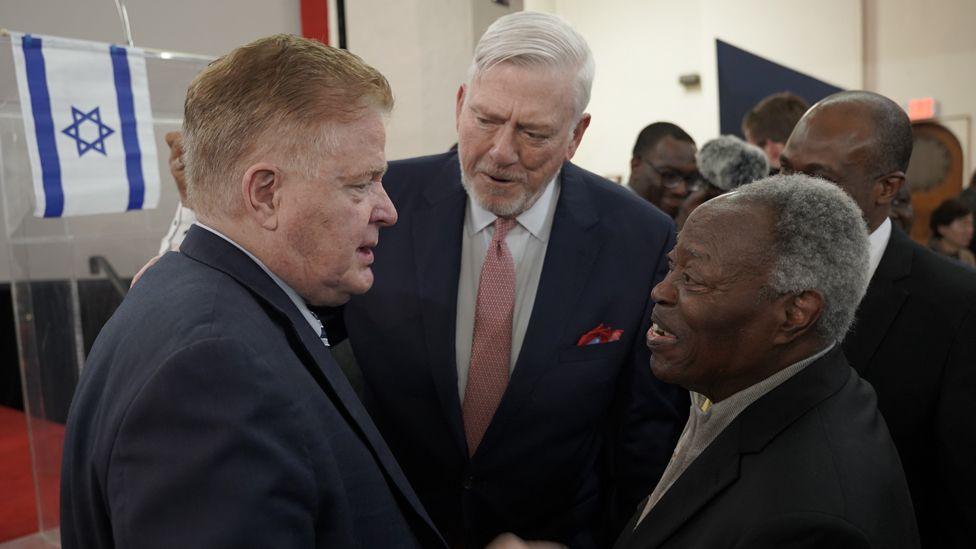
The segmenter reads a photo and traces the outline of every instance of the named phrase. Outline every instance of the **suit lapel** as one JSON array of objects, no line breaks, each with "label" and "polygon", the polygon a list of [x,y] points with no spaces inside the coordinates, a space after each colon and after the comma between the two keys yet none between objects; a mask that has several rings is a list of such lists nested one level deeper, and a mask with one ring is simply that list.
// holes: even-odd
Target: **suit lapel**
[{"label": "suit lapel", "polygon": [[485,436],[482,447],[491,446],[492,440],[499,437],[504,425],[511,424],[520,407],[529,399],[541,375],[549,368],[555,366],[560,342],[566,340],[564,333],[602,245],[596,227],[600,218],[592,205],[580,169],[567,162],[563,166],[561,174],[561,188],[535,300],[519,356],[507,389]]},{"label": "suit lapel", "polygon": [[457,383],[455,342],[457,297],[460,269],[463,227],[467,195],[460,183],[460,170],[456,155],[448,157],[441,172],[427,186],[425,193],[426,203],[412,214],[412,231],[424,333],[428,355],[428,362],[444,414],[448,420],[459,452],[466,456],[466,448]]},{"label": "suit lapel", "polygon": [[881,261],[858,308],[855,325],[846,338],[843,346],[852,366],[863,374],[868,368],[888,329],[909,296],[909,292],[900,282],[910,276],[913,252],[911,243],[907,236],[897,227],[892,227],[892,232]]},{"label": "suit lapel", "polygon": [[[737,480],[739,475],[740,455],[738,440],[739,425],[734,421],[682,474],[633,532],[628,531],[623,533],[615,548],[620,549],[632,547],[648,548],[658,547],[720,492]],[[637,512],[642,512],[643,506]],[[633,522],[628,527],[633,528]]]},{"label": "suit lapel", "polygon": [[402,472],[384,441],[347,380],[320,339],[285,293],[259,266],[236,247],[202,228],[194,226],[189,231],[180,250],[185,255],[221,271],[235,279],[266,304],[266,309],[275,314],[284,322],[291,337],[297,339],[306,357],[305,365],[312,376],[334,403],[336,407],[371,450],[383,472],[421,519],[427,523],[433,531],[437,531]]},{"label": "suit lapel", "polygon": [[613,548],[616,549],[623,549],[632,547],[632,543],[635,538],[635,530],[637,522],[641,515],[643,510],[647,503],[649,496],[641,500],[641,502],[637,505],[636,510],[632,517],[625,526],[617,538]]},{"label": "suit lapel", "polygon": [[835,347],[825,355],[762,397],[744,410],[692,463],[665,494],[632,534],[623,533],[616,547],[620,549],[631,547],[659,547],[710,501],[739,478],[741,455],[761,452],[765,446],[806,412],[839,390],[852,374],[841,350]]}]

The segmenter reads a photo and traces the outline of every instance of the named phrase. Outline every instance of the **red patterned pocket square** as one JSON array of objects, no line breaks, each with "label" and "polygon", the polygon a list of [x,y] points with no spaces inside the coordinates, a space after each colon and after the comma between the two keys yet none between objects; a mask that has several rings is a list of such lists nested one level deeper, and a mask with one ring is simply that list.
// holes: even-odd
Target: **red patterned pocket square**
[{"label": "red patterned pocket square", "polygon": [[583,346],[599,344],[617,341],[622,337],[623,329],[614,329],[610,326],[601,323],[596,327],[582,335],[577,342],[577,346]]}]

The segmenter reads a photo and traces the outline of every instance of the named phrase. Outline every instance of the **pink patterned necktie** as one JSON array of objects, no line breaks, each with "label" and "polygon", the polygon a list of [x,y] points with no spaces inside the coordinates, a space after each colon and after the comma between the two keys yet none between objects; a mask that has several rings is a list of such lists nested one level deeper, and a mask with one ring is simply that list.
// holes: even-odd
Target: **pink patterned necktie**
[{"label": "pink patterned necktie", "polygon": [[513,259],[505,240],[506,235],[517,222],[513,219],[496,218],[494,233],[487,252],[481,272],[476,307],[471,357],[462,411],[469,456],[474,454],[486,431],[506,389],[509,379],[509,366],[511,353],[512,323],[515,295],[515,272]]}]

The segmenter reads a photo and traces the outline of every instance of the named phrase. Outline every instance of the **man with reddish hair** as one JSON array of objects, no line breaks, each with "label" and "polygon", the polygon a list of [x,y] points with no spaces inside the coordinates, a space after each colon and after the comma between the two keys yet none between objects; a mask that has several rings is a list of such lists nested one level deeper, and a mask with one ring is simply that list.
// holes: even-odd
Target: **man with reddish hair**
[{"label": "man with reddish hair", "polygon": [[64,447],[61,501],[61,540],[64,548],[137,547],[326,547],[441,548],[445,545],[383,439],[329,353],[327,339],[313,307],[340,305],[369,289],[373,281],[371,266],[380,229],[396,223],[397,214],[380,181],[386,167],[383,117],[393,104],[387,79],[352,54],[297,37],[278,35],[252,42],[215,61],[193,80],[187,94],[183,132],[187,193],[200,221],[189,230],[179,252],[166,254],[137,282],[95,342],[72,403]]}]

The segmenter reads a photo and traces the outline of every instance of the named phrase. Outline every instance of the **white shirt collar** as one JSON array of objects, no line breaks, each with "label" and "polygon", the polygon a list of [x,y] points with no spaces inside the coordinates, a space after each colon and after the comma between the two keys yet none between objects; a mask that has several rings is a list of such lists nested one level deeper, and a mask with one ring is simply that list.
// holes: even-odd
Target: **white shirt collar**
[{"label": "white shirt collar", "polygon": [[892,230],[892,224],[890,218],[886,218],[882,224],[874,231],[869,236],[869,258],[870,262],[869,279],[872,278],[881,260],[890,238]]},{"label": "white shirt collar", "polygon": [[[543,241],[547,239],[551,230],[551,224],[547,225],[546,220],[552,204],[557,194],[560,173],[559,172],[548,182],[542,194],[530,208],[518,215],[516,219],[520,225],[536,238]],[[480,232],[496,221],[497,216],[481,206],[473,199],[469,192],[468,201],[470,208],[467,230],[470,236]]]},{"label": "white shirt collar", "polygon": [[[196,225],[218,236],[238,248],[256,263],[284,292],[294,304],[318,337],[323,334],[323,324],[319,319],[309,308],[307,304],[299,294],[269,269],[254,255],[234,241],[219,231],[196,220]],[[323,337],[323,340],[328,347],[328,340]]]}]

